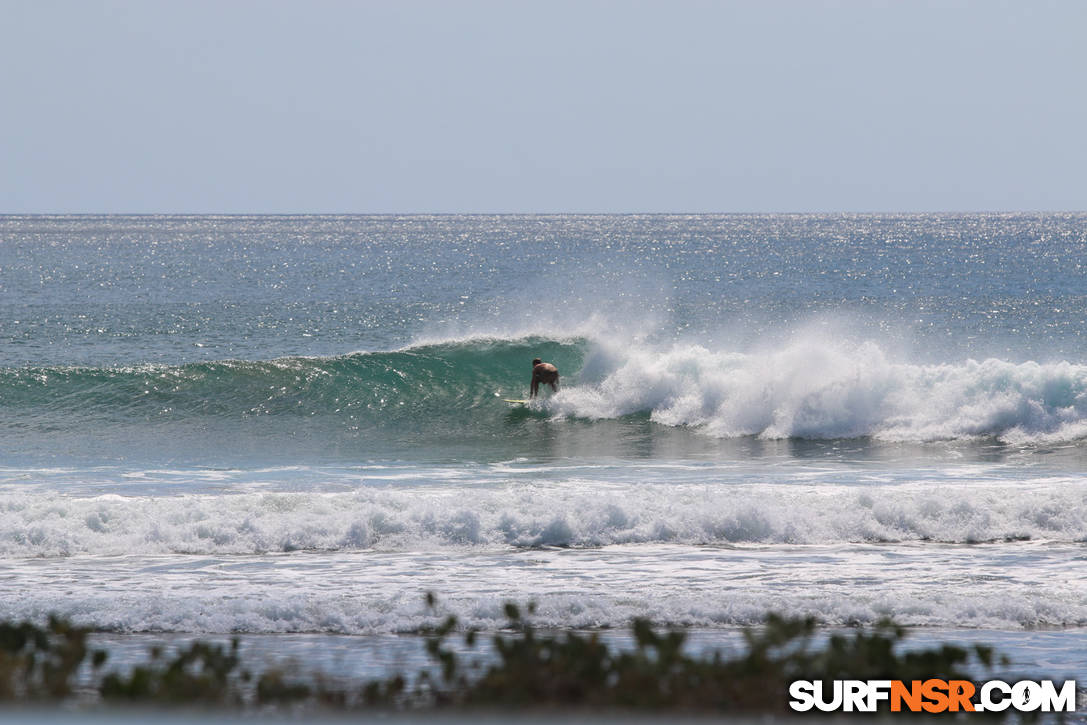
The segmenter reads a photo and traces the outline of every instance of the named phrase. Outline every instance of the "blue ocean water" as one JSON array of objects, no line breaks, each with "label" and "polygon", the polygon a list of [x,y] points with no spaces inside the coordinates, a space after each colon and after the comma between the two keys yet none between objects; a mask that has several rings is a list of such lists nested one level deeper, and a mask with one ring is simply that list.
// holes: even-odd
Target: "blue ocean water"
[{"label": "blue ocean water", "polygon": [[[470,624],[498,626],[505,598],[534,599],[543,624],[580,627],[619,626],[637,615],[724,633],[773,611],[814,614],[835,625],[893,617],[908,625],[1024,633],[1020,652],[1038,650],[1029,632],[1056,627],[1078,642],[1087,623],[1087,584],[1081,574],[1087,538],[1087,214],[980,215],[472,216],[340,217],[0,217],[0,617],[38,616],[51,610],[121,632],[386,634],[415,631],[429,620],[421,596],[431,589]],[[522,409],[502,401],[526,396],[534,356],[560,367],[561,389]]]}]

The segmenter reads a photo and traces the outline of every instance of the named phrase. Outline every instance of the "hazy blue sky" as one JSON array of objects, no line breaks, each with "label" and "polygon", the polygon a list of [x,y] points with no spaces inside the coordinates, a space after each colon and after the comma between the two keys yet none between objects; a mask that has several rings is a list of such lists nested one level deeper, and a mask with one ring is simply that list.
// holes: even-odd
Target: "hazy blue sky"
[{"label": "hazy blue sky", "polygon": [[0,106],[0,212],[541,212],[1039,210],[1087,210],[1087,2],[831,2],[755,0],[748,2],[547,2],[115,1],[0,0],[0,61],[4,70]]}]

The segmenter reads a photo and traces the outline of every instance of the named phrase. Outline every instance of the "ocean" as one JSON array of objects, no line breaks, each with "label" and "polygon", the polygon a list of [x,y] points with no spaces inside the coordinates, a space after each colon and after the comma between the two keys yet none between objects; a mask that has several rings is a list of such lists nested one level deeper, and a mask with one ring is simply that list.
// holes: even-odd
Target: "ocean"
[{"label": "ocean", "polygon": [[[429,590],[467,626],[501,627],[505,600],[535,601],[540,626],[617,630],[638,616],[692,629],[701,647],[729,643],[768,612],[814,615],[833,628],[872,623],[888,615],[926,639],[994,642],[1023,674],[1087,677],[1087,230],[1087,214],[804,215],[658,216],[0,216],[0,618],[19,619],[54,612],[105,630],[117,648],[157,638],[240,635],[261,651],[287,651],[316,666],[356,652],[399,652],[396,662],[414,662],[400,638],[436,621],[423,602]],[[558,366],[561,388],[523,407],[502,400],[526,397],[535,356]]]}]

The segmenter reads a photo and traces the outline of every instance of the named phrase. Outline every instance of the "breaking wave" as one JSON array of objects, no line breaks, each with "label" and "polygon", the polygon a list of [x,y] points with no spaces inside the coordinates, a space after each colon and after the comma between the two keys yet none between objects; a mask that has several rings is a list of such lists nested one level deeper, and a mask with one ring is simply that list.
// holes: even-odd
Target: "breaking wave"
[{"label": "breaking wave", "polygon": [[821,544],[917,541],[960,543],[1030,540],[1073,542],[1087,541],[1087,487],[1071,478],[1061,486],[1046,478],[1043,485],[1013,484],[861,486],[658,484],[617,491],[582,481],[558,487],[521,486],[498,489],[364,489],[349,493],[280,493],[143,497],[4,494],[0,499],[0,555],[6,558],[65,557],[74,555],[177,554],[216,555],[298,551],[412,551],[464,547],[486,548],[587,547],[628,544],[669,543],[691,545],[772,544]]},{"label": "breaking wave", "polygon": [[873,342],[795,340],[780,349],[766,352],[720,351],[694,343],[669,345],[535,337],[512,339],[471,338],[410,347],[402,350],[316,358],[297,357],[263,361],[230,360],[173,366],[153,365],[105,368],[33,367],[0,369],[0,394],[8,430],[41,427],[53,430],[116,424],[168,425],[200,419],[282,421],[285,429],[301,417],[359,429],[392,428],[422,433],[457,428],[492,435],[493,422],[507,409],[501,398],[525,395],[530,361],[535,355],[554,361],[563,373],[563,390],[535,406],[535,413],[559,419],[606,420],[642,415],[661,425],[689,428],[714,437],[742,437],[831,439],[865,437],[891,441],[922,441],[991,438],[1014,444],[1076,441],[1087,437],[1087,365],[1070,362],[1008,362],[993,358],[924,365],[895,361]]},{"label": "breaking wave", "polygon": [[870,342],[857,344],[799,341],[769,353],[716,352],[699,345],[675,345],[665,350],[637,349],[620,354],[603,352],[587,357],[586,368],[595,369],[596,382],[562,392],[553,402],[552,410],[559,414],[603,419],[649,411],[652,421],[671,426],[690,426],[717,437],[813,438],[824,439],[866,437],[897,441],[926,441],[994,437],[1009,443],[1052,442],[1083,439],[1087,434],[1087,365],[1064,362],[1015,364],[995,359],[933,365],[918,365],[891,361],[879,346]]}]

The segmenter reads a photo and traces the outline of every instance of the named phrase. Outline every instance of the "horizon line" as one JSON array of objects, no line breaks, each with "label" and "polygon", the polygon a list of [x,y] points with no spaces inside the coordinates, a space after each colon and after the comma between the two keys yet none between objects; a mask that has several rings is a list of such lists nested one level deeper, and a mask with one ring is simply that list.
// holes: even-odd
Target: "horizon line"
[{"label": "horizon line", "polygon": [[843,210],[769,211],[501,211],[497,212],[417,211],[347,212],[314,211],[296,212],[217,212],[213,211],[105,212],[70,211],[62,212],[0,212],[0,217],[68,217],[87,216],[160,217],[207,216],[230,217],[300,217],[304,216],[345,217],[436,216],[538,216],[542,217],[559,216],[754,216],[847,215],[866,216],[915,215],[965,215],[978,214],[1001,215],[1044,214],[1087,214],[1086,209],[946,210],[867,210],[863,211]]}]

